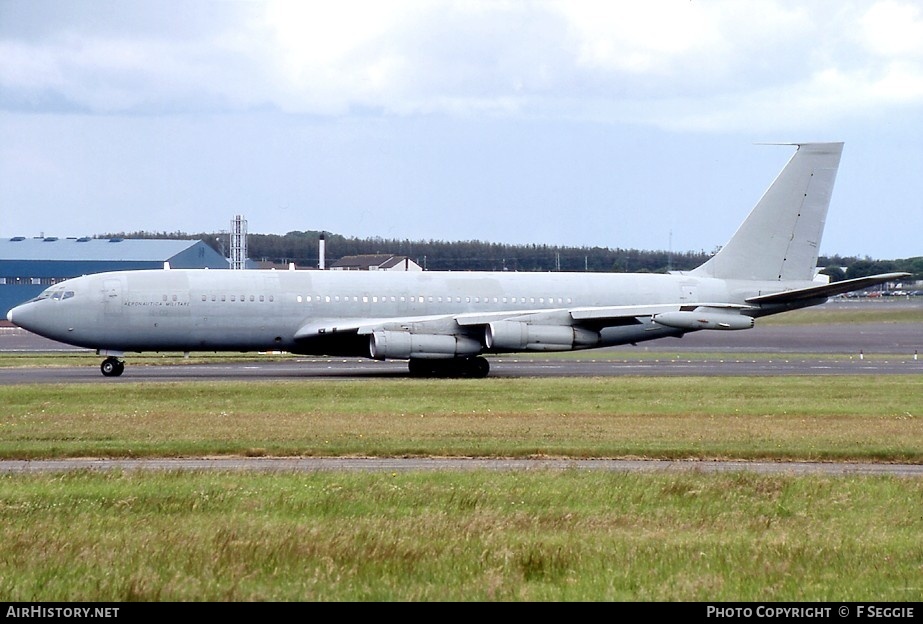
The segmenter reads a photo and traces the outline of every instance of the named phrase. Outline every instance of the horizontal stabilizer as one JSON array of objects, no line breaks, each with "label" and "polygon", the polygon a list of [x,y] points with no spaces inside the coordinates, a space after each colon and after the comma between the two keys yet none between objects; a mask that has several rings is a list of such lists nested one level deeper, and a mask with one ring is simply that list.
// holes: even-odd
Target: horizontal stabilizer
[{"label": "horizontal stabilizer", "polygon": [[851,279],[800,289],[791,290],[777,293],[747,298],[747,303],[764,304],[776,304],[789,303],[828,297],[854,291],[887,282],[909,277],[911,273],[897,272]]}]

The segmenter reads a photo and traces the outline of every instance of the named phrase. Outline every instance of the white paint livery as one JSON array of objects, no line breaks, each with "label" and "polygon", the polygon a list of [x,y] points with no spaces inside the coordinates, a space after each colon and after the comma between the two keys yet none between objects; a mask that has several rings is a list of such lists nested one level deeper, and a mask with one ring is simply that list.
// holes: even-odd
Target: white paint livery
[{"label": "white paint livery", "polygon": [[815,279],[818,251],[842,150],[843,143],[803,143],[725,247],[696,269],[671,274],[295,271],[153,270],[100,273],[68,280],[47,289],[40,296],[11,310],[7,318],[20,327],[54,340],[95,350],[106,358],[100,366],[104,376],[118,376],[124,371],[123,353],[150,351],[286,351],[298,354],[355,356],[408,360],[411,374],[484,377],[490,369],[484,354],[531,351],[563,351],[595,348],[679,336],[691,331],[748,329],[758,317],[823,303],[830,296],[905,277],[906,273],[892,273],[832,283]]}]

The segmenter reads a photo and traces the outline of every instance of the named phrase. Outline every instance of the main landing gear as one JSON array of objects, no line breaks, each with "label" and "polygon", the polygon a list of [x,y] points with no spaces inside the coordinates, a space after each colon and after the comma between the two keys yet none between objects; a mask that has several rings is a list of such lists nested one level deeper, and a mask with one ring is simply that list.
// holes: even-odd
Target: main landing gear
[{"label": "main landing gear", "polygon": [[418,377],[446,377],[483,378],[487,376],[490,368],[488,360],[482,357],[472,357],[468,358],[432,359],[410,359],[408,365],[411,376]]},{"label": "main landing gear", "polygon": [[100,369],[103,375],[109,377],[115,377],[119,376],[124,372],[125,364],[124,362],[115,357],[109,356],[100,364]]}]

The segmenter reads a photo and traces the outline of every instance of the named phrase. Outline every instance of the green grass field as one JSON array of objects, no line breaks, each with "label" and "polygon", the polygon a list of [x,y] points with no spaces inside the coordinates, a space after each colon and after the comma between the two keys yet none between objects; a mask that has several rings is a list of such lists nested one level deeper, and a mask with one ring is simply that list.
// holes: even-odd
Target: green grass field
[{"label": "green grass field", "polygon": [[195,456],[204,455],[359,456],[610,457],[872,461],[922,462],[923,452],[923,375],[845,377],[703,378],[655,378],[651,377],[457,380],[373,379],[319,383],[297,381],[85,384],[64,385],[46,384],[0,386],[0,458]]},{"label": "green grass field", "polygon": [[[631,474],[549,469],[517,472],[279,473],[120,471],[1,475],[0,486],[0,595],[11,601],[918,601],[923,600],[923,480],[882,476],[819,476],[731,474]],[[0,458],[196,456],[200,455],[731,458],[785,460],[923,462],[923,375],[874,377],[490,379],[482,380],[362,380],[331,383],[145,383],[2,386],[0,395]]]},{"label": "green grass field", "polygon": [[140,472],[0,476],[0,594],[8,601],[662,601],[910,601],[923,600],[922,481],[885,477],[761,476],[745,473],[712,475],[612,473],[569,471],[272,474],[205,472],[156,473]]}]

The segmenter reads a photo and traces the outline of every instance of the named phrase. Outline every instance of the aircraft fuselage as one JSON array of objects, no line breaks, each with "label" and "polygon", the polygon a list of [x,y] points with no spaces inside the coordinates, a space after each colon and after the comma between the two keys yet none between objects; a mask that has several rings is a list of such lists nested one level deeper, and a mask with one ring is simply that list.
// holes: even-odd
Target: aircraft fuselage
[{"label": "aircraft fuselage", "polygon": [[[359,321],[386,324],[393,318],[398,330],[415,322],[436,326],[440,317],[445,317],[446,334],[458,332],[457,315],[472,317],[471,337],[481,341],[482,328],[497,313],[516,311],[565,325],[574,309],[648,305],[692,304],[713,301],[740,301],[754,293],[751,281],[745,293],[731,293],[726,280],[659,274],[437,272],[295,271],[256,270],[242,271],[175,269],[102,273],[75,278],[48,289],[45,297],[14,309],[16,325],[41,327],[44,336],[69,344],[106,351],[252,351],[277,350],[323,355],[346,353],[369,356],[369,337],[358,333],[356,341],[324,340],[342,331],[355,331]],[[600,321],[598,340],[584,347],[621,344],[685,333],[677,329],[649,323],[607,325]],[[476,323],[478,315],[484,315],[484,323]]]}]

